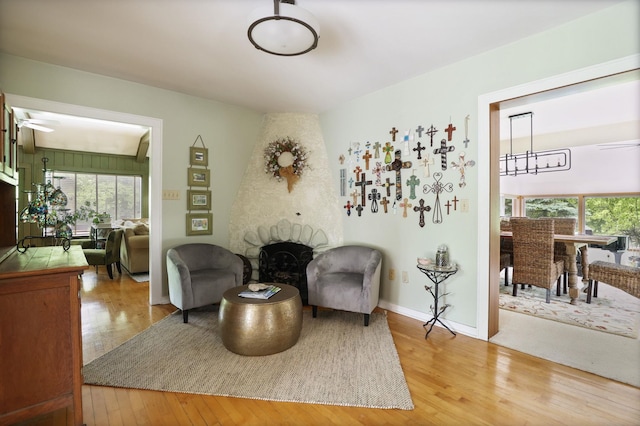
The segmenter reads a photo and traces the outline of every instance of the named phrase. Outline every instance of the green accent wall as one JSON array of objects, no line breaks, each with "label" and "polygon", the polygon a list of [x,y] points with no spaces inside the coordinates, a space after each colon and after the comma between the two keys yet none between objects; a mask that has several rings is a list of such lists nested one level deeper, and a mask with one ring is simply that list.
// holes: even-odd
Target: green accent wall
[{"label": "green accent wall", "polygon": [[[31,190],[34,184],[42,182],[43,176],[42,171],[43,167],[42,158],[48,158],[47,169],[70,172],[121,175],[133,175],[142,177],[142,203],[141,207],[142,217],[149,217],[149,162],[148,158],[142,163],[138,162],[135,157],[109,154],[100,154],[87,152],[63,150],[46,150],[37,148],[34,154],[25,153],[20,145],[18,154],[19,162],[19,193],[18,208],[20,212],[28,203],[25,191]],[[33,224],[19,224],[19,239],[26,235],[39,235],[39,228]]]}]

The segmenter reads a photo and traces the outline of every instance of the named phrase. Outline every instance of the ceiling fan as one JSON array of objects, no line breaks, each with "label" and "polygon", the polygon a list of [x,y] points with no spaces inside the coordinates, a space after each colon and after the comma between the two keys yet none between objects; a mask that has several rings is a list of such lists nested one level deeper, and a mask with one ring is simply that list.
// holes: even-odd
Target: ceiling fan
[{"label": "ceiling fan", "polygon": [[40,119],[35,119],[25,118],[18,120],[18,128],[25,127],[44,132],[52,132],[55,130],[49,127],[46,127],[46,125],[52,125],[60,123],[54,120]]}]

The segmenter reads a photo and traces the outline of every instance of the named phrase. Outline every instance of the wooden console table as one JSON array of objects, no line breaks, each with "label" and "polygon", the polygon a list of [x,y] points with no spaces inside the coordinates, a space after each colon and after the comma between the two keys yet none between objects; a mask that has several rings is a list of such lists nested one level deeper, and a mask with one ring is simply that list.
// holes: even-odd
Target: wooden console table
[{"label": "wooden console table", "polygon": [[82,359],[79,276],[88,265],[80,247],[72,245],[68,251],[58,247],[33,247],[23,253],[14,252],[0,264],[0,425],[13,424],[47,413],[71,406],[74,425],[82,425]]}]

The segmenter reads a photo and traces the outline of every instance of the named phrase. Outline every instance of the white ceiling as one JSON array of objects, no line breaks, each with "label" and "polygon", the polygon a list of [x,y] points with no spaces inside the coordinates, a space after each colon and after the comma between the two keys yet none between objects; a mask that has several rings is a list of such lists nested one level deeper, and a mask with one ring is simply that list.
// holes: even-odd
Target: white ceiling
[{"label": "white ceiling", "polygon": [[[314,14],[320,22],[320,41],[317,49],[299,57],[278,57],[256,50],[247,39],[248,16],[254,8],[273,4],[272,0],[0,0],[0,50],[9,54],[122,79],[242,106],[261,112],[305,112],[320,113],[355,98],[479,53],[490,50],[616,4],[623,0],[481,0],[298,0],[297,4]],[[37,144],[41,146],[42,138],[38,135]]]}]

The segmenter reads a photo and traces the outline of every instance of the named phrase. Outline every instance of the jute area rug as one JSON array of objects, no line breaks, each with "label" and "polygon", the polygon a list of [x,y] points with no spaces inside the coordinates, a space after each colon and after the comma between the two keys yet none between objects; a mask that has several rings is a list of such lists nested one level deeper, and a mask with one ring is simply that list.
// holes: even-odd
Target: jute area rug
[{"label": "jute area rug", "polygon": [[522,289],[518,288],[517,297],[512,296],[513,287],[501,285],[500,289],[499,304],[500,308],[537,317],[604,332],[628,337],[633,339],[637,338],[640,327],[640,300],[616,288],[600,282],[597,298],[592,298],[591,304],[586,304],[586,293],[580,292],[578,304],[571,306],[569,295],[555,296],[555,286],[551,294],[551,303],[547,304],[545,300],[546,289],[535,287]]},{"label": "jute area rug", "polygon": [[304,310],[301,335],[296,345],[282,353],[259,357],[250,357],[234,354],[224,347],[219,336],[217,321],[217,307],[208,307],[189,311],[189,324],[183,324],[181,312],[175,312],[111,351],[84,366],[83,373],[86,384],[268,400],[361,407],[410,410],[414,407],[385,315],[378,313],[371,315],[369,327],[363,327],[363,315],[338,311],[320,310],[316,319],[312,318],[310,311]]}]

